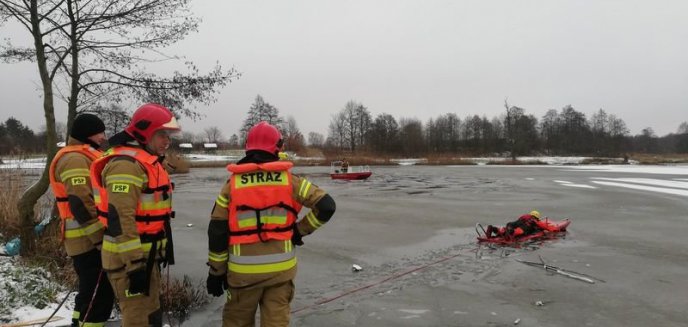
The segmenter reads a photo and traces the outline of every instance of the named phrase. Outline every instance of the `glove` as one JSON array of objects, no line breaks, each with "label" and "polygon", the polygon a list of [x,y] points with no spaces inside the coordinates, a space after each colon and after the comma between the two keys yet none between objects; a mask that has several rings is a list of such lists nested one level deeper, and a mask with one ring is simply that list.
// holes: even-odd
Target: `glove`
[{"label": "glove", "polygon": [[292,238],[291,237],[292,244],[299,246],[305,245],[302,239],[302,236],[299,231],[296,224],[294,224]]},{"label": "glove", "polygon": [[129,283],[129,287],[128,291],[131,295],[143,293],[148,296],[148,281],[145,269],[138,269],[128,274]]},{"label": "glove", "polygon": [[210,294],[216,297],[220,296],[224,294],[225,290],[229,288],[229,285],[225,274],[221,275],[213,275],[209,273],[206,282],[207,290],[208,294]]}]

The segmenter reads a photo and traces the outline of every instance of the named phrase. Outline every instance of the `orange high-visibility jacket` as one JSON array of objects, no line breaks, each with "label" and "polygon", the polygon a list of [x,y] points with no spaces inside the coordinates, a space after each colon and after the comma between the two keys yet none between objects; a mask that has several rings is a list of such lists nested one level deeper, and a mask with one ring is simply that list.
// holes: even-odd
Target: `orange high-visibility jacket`
[{"label": "orange high-visibility jacket", "polygon": [[294,223],[302,206],[292,196],[293,190],[291,170],[292,162],[277,161],[262,164],[250,163],[238,165],[232,164],[226,168],[231,172],[230,183],[230,192],[231,200],[228,213],[229,236],[229,245],[263,242],[270,240],[290,240],[292,236]]},{"label": "orange high-visibility jacket", "polygon": [[74,219],[73,215],[69,206],[68,197],[64,183],[65,181],[57,182],[55,169],[57,164],[64,155],[75,152],[82,154],[92,161],[96,159],[103,153],[86,144],[81,145],[72,145],[66,146],[58,151],[50,165],[49,176],[50,185],[54,194],[57,203],[58,213],[64,224],[64,220],[69,219]]},{"label": "orange high-visibility jacket", "polygon": [[[93,163],[91,170],[91,178],[93,182],[94,197],[100,221],[107,227],[108,200],[106,186],[101,175],[104,168],[109,161],[118,156],[127,156],[132,158],[145,169],[148,181],[142,188],[141,194],[136,208],[135,215],[137,230],[139,235],[156,235],[165,231],[165,222],[172,218],[171,198],[173,189],[169,176],[159,161],[159,157],[150,154],[143,149],[126,146],[117,146],[107,151],[104,156]],[[120,184],[111,184],[113,188],[129,186]]]}]

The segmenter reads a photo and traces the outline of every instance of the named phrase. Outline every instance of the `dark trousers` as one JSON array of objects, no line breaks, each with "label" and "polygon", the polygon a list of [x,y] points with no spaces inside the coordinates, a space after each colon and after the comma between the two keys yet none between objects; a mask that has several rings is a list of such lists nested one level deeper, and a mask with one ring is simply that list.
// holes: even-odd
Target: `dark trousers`
[{"label": "dark trousers", "polygon": [[[73,323],[78,323],[82,321],[91,322],[106,322],[110,316],[114,302],[114,296],[113,291],[105,273],[103,272],[99,283],[99,275],[101,275],[102,266],[100,250],[94,249],[88,252],[72,257],[75,270],[78,277],[78,293],[75,299],[75,306],[73,319]],[[97,285],[97,291],[94,298],[93,295]]]},{"label": "dark trousers", "polygon": [[514,230],[518,229],[516,228],[521,228],[523,232],[523,235],[529,235],[534,233],[538,231],[537,225],[534,223],[527,223],[519,219],[515,221],[511,222],[506,225],[507,232],[512,235],[514,234]]}]

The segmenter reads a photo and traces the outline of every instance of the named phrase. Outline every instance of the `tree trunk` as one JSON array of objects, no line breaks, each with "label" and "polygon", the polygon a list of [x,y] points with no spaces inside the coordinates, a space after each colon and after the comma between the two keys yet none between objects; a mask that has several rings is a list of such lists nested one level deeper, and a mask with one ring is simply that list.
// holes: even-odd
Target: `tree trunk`
[{"label": "tree trunk", "polygon": [[71,82],[70,91],[70,95],[68,99],[68,109],[67,130],[68,135],[71,134],[73,124],[77,111],[79,88],[79,74],[78,59],[79,49],[77,43],[77,20],[75,14],[78,10],[73,10],[73,5],[78,5],[75,1],[67,0],[67,6],[68,16],[70,20],[71,59],[72,59],[70,76]]},{"label": "tree trunk", "polygon": [[35,205],[40,197],[45,193],[49,185],[48,177],[50,164],[56,152],[56,136],[53,99],[52,82],[49,76],[38,12],[38,7],[37,0],[30,0],[30,17],[36,53],[36,60],[38,67],[43,89],[43,106],[46,123],[46,142],[47,154],[46,165],[40,178],[37,182],[31,185],[23,194],[17,205],[21,221],[21,232],[20,237],[22,241],[21,252],[22,255],[31,254],[35,247],[35,235],[33,229],[35,224],[34,219],[35,215],[34,210]]}]

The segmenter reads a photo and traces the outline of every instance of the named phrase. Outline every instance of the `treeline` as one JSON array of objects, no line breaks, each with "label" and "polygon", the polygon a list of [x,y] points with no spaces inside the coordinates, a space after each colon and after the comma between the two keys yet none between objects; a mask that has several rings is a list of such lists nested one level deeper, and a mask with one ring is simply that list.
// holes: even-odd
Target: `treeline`
[{"label": "treeline", "polygon": [[[5,122],[0,123],[0,155],[22,156],[23,155],[33,153],[44,153],[46,149],[45,134],[45,130],[44,129],[37,133],[13,117],[9,117]],[[57,128],[63,131],[65,130],[63,123]]]},{"label": "treeline", "polygon": [[513,156],[530,155],[572,155],[617,156],[630,152],[655,153],[688,153],[688,122],[681,123],[676,132],[659,138],[650,127],[643,129],[639,135],[631,135],[624,121],[620,118],[601,109],[588,117],[569,105],[559,110],[552,109],[539,119],[522,108],[505,104],[504,114],[490,118],[485,116],[471,115],[462,118],[454,113],[448,113],[424,122],[414,118],[396,118],[390,114],[382,113],[374,117],[363,104],[351,100],[337,114],[333,115],[329,125],[328,136],[322,148],[329,152],[367,152],[392,156],[417,156],[439,154],[498,155],[509,154]]},{"label": "treeline", "polygon": [[[620,118],[601,109],[589,117],[568,105],[560,110],[550,109],[539,119],[522,108],[505,103],[504,113],[496,117],[473,115],[461,117],[454,113],[447,113],[423,122],[415,118],[397,118],[385,112],[375,116],[361,103],[350,101],[338,112],[331,117],[327,137],[312,131],[305,138],[293,116],[281,117],[277,108],[258,95],[248,111],[239,132],[226,137],[220,128],[212,126],[199,133],[184,132],[176,138],[174,143],[193,143],[195,149],[203,149],[203,143],[216,143],[219,149],[242,149],[247,131],[256,123],[264,120],[276,125],[283,133],[286,150],[300,153],[308,147],[320,149],[327,153],[355,153],[366,152],[379,155],[415,157],[429,155],[457,154],[470,155],[552,155],[621,156],[626,153],[688,153],[688,122],[679,123],[676,133],[658,137],[650,127],[643,129],[640,134],[631,135],[624,121]],[[45,152],[45,131],[36,133],[13,117],[0,124],[0,155]],[[106,123],[108,136],[122,129],[127,122],[130,113],[117,105],[106,107],[95,107],[88,111],[99,115]],[[66,130],[65,124],[57,123],[58,141],[64,141]]]}]

